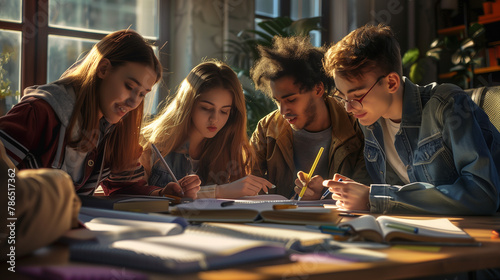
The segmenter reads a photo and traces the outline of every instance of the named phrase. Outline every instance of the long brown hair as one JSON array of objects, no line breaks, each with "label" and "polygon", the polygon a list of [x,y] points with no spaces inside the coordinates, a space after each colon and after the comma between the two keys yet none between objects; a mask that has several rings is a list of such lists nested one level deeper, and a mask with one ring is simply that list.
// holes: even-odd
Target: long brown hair
[{"label": "long brown hair", "polygon": [[202,94],[214,88],[222,88],[228,90],[233,96],[232,108],[227,122],[221,130],[212,138],[203,140],[198,174],[203,184],[224,184],[246,176],[249,172],[253,157],[252,150],[249,145],[246,130],[247,117],[243,90],[235,72],[224,63],[216,60],[210,60],[202,63],[193,68],[181,84],[173,100],[163,109],[159,115],[143,128],[142,132],[144,139],[145,158],[142,162],[148,173],[152,165],[147,155],[151,155],[149,143],[155,144],[164,156],[178,149],[187,140],[193,125],[192,120],[192,109]]},{"label": "long brown hair", "polygon": [[[122,30],[111,33],[98,42],[82,60],[63,74],[59,82],[70,85],[75,89],[76,101],[70,121],[66,131],[66,140],[69,146],[83,152],[87,152],[95,148],[99,134],[99,94],[97,90],[101,81],[97,75],[98,66],[102,59],[108,59],[113,67],[119,67],[129,62],[139,63],[152,68],[157,74],[156,83],[162,78],[162,67],[151,46],[141,35],[132,30]],[[121,171],[129,168],[136,163],[142,151],[139,140],[144,107],[143,101],[137,108],[131,111],[116,124],[112,134],[108,137],[106,145],[108,147],[104,156],[105,160],[111,167],[112,171]]]}]

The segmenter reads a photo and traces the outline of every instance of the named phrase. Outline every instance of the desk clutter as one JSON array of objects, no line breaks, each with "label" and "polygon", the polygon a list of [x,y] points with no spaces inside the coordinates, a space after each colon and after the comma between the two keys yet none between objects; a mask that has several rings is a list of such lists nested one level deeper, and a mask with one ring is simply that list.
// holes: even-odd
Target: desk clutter
[{"label": "desk clutter", "polygon": [[[445,244],[474,244],[474,239],[446,219],[414,220],[382,216],[377,219],[370,215],[350,216],[346,222],[340,222],[341,212],[328,201],[320,200],[324,205],[318,206],[318,202],[304,201],[299,202],[269,196],[261,199],[252,198],[238,200],[216,199],[200,199],[193,202],[179,204],[169,208],[170,213],[140,213],[90,207],[82,207],[79,217],[88,234],[84,240],[76,238],[69,242],[70,260],[99,264],[103,264],[161,273],[185,273],[230,267],[235,265],[273,259],[285,258],[291,261],[307,261],[313,259],[324,263],[335,262],[369,262],[385,260],[386,254],[376,250],[389,247],[392,241],[407,241],[415,243],[433,241]],[[298,207],[276,207],[272,205],[294,205]],[[363,242],[350,242],[354,240],[363,240]]]}]

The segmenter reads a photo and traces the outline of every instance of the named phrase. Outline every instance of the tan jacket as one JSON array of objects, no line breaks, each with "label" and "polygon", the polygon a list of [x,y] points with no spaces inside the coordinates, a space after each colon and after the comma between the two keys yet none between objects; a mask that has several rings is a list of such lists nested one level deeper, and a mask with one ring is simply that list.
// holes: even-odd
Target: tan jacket
[{"label": "tan jacket", "polygon": [[[293,133],[291,127],[281,115],[277,109],[260,120],[250,140],[256,154],[256,164],[252,170],[252,174],[259,176],[264,177],[277,186],[276,190],[271,189],[269,193],[274,192],[290,198],[293,195],[294,181],[296,177],[293,156]],[[355,118],[348,114],[342,106],[331,97],[327,97],[325,101],[331,116],[332,136],[332,140],[329,155],[329,177],[332,178],[335,173],[339,173],[359,182],[369,185],[371,180],[366,170],[363,154],[364,140],[362,133]]]},{"label": "tan jacket", "polygon": [[[55,169],[17,170],[6,154],[4,146],[0,140],[0,192],[0,204],[4,208],[0,212],[0,258],[10,260],[10,255],[15,254],[15,259],[41,247],[45,246],[55,241],[67,231],[76,226],[78,222],[77,218],[81,203],[75,192],[72,180],[68,174],[61,170]],[[8,211],[12,211],[12,215]]]}]

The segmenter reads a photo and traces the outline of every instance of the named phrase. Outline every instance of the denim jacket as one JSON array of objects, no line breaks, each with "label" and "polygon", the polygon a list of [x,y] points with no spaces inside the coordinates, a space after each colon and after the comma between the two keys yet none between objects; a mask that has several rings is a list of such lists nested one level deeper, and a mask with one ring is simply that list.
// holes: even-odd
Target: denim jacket
[{"label": "denim jacket", "polygon": [[[193,170],[193,167],[189,157],[189,142],[185,142],[180,148],[166,155],[164,158],[177,180],[179,180],[184,177],[191,174],[196,174],[198,170]],[[174,180],[170,174],[159,160],[156,155],[152,155],[152,160],[155,164],[152,166],[148,181],[149,185],[164,187],[170,182],[174,182]],[[202,185],[200,190],[197,194],[198,198],[216,198],[216,184],[203,186]]]},{"label": "denim jacket", "polygon": [[387,182],[386,157],[384,150],[383,135],[380,120],[367,127],[361,126],[365,136],[365,148],[364,152],[367,169],[373,181],[370,191],[371,212],[388,213],[419,213],[453,215],[491,215],[499,209],[500,177],[500,134],[489,120],[487,115],[474,103],[464,91],[455,85],[447,84],[438,85],[434,83],[424,86],[417,86],[404,77],[403,113],[400,128],[395,138],[395,147],[406,168],[411,183],[403,186],[391,185],[395,182]]}]

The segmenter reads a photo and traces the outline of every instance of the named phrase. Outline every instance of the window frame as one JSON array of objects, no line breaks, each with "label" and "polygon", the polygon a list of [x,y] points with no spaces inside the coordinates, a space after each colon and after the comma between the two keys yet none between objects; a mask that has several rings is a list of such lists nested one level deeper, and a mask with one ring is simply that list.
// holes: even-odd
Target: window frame
[{"label": "window frame", "polygon": [[[21,97],[25,88],[34,85],[47,84],[48,41],[49,35],[55,35],[85,39],[100,40],[105,37],[108,33],[102,33],[79,30],[73,30],[49,26],[49,0],[40,0],[32,1],[22,0],[22,18],[21,22],[15,22],[0,20],[0,29],[12,31],[20,31],[22,39],[21,44],[20,87]],[[169,8],[171,4],[171,0],[159,0],[159,35],[157,39],[147,38],[149,42],[162,49],[159,52],[160,56],[159,58],[164,68],[167,64],[166,58],[166,54],[170,53],[170,48],[169,44],[164,44],[170,36]],[[168,93],[160,92],[160,98],[164,97]]]},{"label": "window frame", "polygon": [[[331,0],[321,0],[321,22],[322,30],[320,31],[321,35],[321,44],[323,45],[331,42],[331,36],[328,30],[329,21],[331,5]],[[279,0],[279,8],[278,17],[291,17],[291,0]],[[254,13],[255,19],[266,20],[273,18],[268,16],[257,14],[259,13]]]}]

